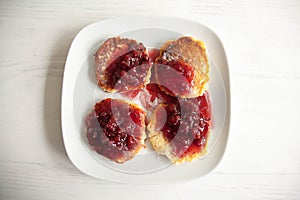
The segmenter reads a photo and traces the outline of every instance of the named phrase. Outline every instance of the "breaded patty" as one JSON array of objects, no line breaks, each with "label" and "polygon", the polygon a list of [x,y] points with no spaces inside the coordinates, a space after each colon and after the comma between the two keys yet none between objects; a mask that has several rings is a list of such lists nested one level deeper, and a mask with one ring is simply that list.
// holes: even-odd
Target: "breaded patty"
[{"label": "breaded patty", "polygon": [[114,37],[108,39],[102,44],[98,50],[95,55],[95,59],[96,65],[95,67],[98,84],[104,91],[109,92],[123,92],[127,91],[134,90],[144,87],[149,81],[151,74],[151,64],[148,53],[146,49],[142,43],[139,43],[135,40],[126,38]]},{"label": "breaded patty", "polygon": [[178,103],[168,103],[160,104],[155,110],[147,127],[149,133],[148,135],[155,151],[162,155],[166,155],[171,162],[176,164],[188,161],[189,162],[194,160],[206,154],[208,141],[211,127],[211,108],[208,94],[206,91],[202,96],[195,98],[180,99]]},{"label": "breaded patty", "polygon": [[123,163],[133,158],[145,145],[144,140],[146,139],[145,124],[145,112],[137,105],[123,100],[107,98],[95,104],[95,105],[92,111],[88,116],[86,120],[86,129],[87,137],[90,147],[98,153],[117,163]]},{"label": "breaded patty", "polygon": [[[156,78],[157,82],[163,86],[162,89],[167,93],[174,96],[178,96],[184,98],[191,98],[199,96],[206,90],[206,85],[209,80],[209,65],[207,52],[205,43],[192,37],[185,36],[175,40],[168,41],[160,48],[160,56],[156,59],[156,63],[168,66],[164,68],[162,65],[157,65],[156,70]],[[171,71],[170,68],[176,69]]]}]

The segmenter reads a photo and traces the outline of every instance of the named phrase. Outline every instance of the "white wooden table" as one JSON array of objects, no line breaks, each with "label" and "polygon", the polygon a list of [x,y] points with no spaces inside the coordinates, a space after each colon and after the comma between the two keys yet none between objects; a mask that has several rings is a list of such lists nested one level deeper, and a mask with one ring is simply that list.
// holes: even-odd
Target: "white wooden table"
[{"label": "white wooden table", "polygon": [[[218,0],[210,1],[182,0],[178,1],[156,0],[144,2],[136,0],[122,1],[118,0],[68,1],[0,1],[0,177],[0,199],[73,199],[133,199],[140,196],[146,199],[186,199],[200,197],[207,199],[300,199],[300,1],[294,0],[276,1],[272,0],[260,1]],[[232,122],[227,150],[223,161],[213,173],[203,179],[175,185],[124,185],[107,182],[87,176],[75,168],[66,155],[62,138],[60,119],[61,84],[67,52],[72,40],[79,30],[89,24],[100,20],[118,16],[134,15],[164,15],[180,17],[203,23],[212,28],[220,37],[227,53],[231,78],[232,104]]]}]

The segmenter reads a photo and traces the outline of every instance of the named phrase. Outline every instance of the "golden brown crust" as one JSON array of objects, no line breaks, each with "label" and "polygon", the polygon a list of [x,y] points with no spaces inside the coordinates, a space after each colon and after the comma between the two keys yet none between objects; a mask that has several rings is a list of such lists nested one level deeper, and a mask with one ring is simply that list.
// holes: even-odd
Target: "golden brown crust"
[{"label": "golden brown crust", "polygon": [[[167,61],[182,60],[190,66],[191,66],[195,69],[194,84],[193,88],[190,94],[185,95],[179,97],[186,98],[191,98],[199,96],[203,94],[206,89],[206,85],[209,80],[209,65],[206,47],[204,42],[188,36],[184,36],[176,40],[172,40],[168,41],[161,47],[160,52],[160,56],[156,60],[162,59]],[[161,90],[162,88],[167,94],[174,95],[169,93],[162,86]]]},{"label": "golden brown crust", "polygon": [[[197,159],[206,155],[207,153],[207,147],[206,149],[207,144],[207,142],[205,146],[200,152],[199,152],[191,154],[188,154],[178,159],[174,162],[172,163],[176,164],[180,164],[186,162],[191,162]],[[209,133],[208,134],[209,136]]]},{"label": "golden brown crust", "polygon": [[[116,92],[116,90],[115,89],[110,87],[107,83],[107,79],[105,76],[105,71],[108,66],[117,58],[121,55],[122,55],[131,51],[139,49],[144,44],[140,43],[139,43],[135,40],[126,38],[122,38],[118,36],[119,37],[113,37],[108,39],[102,44],[98,50],[95,55],[95,60],[96,64],[95,68],[96,72],[96,79],[97,77],[98,84],[104,91],[109,92]],[[149,83],[150,78],[151,74],[151,70],[150,69],[147,75],[145,84]]]}]

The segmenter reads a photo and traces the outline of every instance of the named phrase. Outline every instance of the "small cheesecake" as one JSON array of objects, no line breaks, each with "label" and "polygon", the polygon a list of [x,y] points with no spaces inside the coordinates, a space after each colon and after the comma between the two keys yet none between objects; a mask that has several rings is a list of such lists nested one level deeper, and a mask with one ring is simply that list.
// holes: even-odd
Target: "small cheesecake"
[{"label": "small cheesecake", "polygon": [[174,101],[170,102],[165,102],[156,107],[156,108],[147,127],[149,134],[150,141],[153,147],[159,154],[166,155],[172,163],[182,163],[186,161],[190,162],[206,154],[207,143],[211,128],[211,108],[208,94],[206,91],[203,95],[195,98],[190,98],[178,99],[178,102]]},{"label": "small cheesecake", "polygon": [[151,74],[151,70],[152,62],[150,58],[147,50],[145,46],[135,40],[126,38],[114,37],[108,39],[102,44],[98,50],[95,55],[95,64],[96,76],[98,84],[104,91],[109,92],[125,92],[139,89],[144,87],[149,81]]},{"label": "small cheesecake", "polygon": [[86,131],[88,142],[91,148],[103,156],[117,163],[123,163],[135,157],[136,154],[143,148],[145,148],[144,140],[146,139],[145,126],[145,114],[143,110],[136,105],[123,100],[107,98],[95,104],[94,108],[92,110],[88,115],[86,119]]},{"label": "small cheesecake", "polygon": [[197,97],[203,94],[206,89],[206,85],[209,80],[209,65],[206,47],[203,42],[194,38],[188,36],[184,36],[176,40],[167,41],[160,49],[160,55],[156,58],[155,63],[155,73],[156,81],[160,86],[162,90],[171,95],[183,98],[192,98]]}]

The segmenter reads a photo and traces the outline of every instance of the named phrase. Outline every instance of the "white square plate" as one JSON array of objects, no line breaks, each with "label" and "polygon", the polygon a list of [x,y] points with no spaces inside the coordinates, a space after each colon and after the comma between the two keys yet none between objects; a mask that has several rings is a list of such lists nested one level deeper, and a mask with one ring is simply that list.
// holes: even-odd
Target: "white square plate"
[{"label": "white square plate", "polygon": [[[70,159],[76,167],[86,174],[102,179],[116,182],[131,183],[162,183],[182,181],[201,177],[212,171],[218,164],[223,156],[227,142],[230,120],[230,91],[228,66],[224,49],[220,40],[214,32],[202,24],[186,20],[173,18],[149,17],[129,17],[125,18],[119,18],[102,21],[89,25],[80,31],[74,39],[69,51],[65,67],[63,82],[62,97],[62,126],[64,142],[67,153]],[[148,48],[159,48],[168,40],[173,40],[184,35],[189,35],[205,42],[208,50],[210,66],[210,80],[208,86],[212,105],[213,127],[208,143],[208,153],[205,157],[190,163],[186,163],[179,165],[173,165],[163,156],[157,154],[148,143],[146,150],[141,151],[135,158],[123,164],[118,164],[111,161],[96,153],[89,148],[85,134],[85,127],[84,120],[95,103],[100,100],[108,97],[119,98],[118,94],[111,94],[103,92],[97,85],[94,67],[94,54],[104,40],[110,37],[118,36],[131,38],[141,42]]]}]

